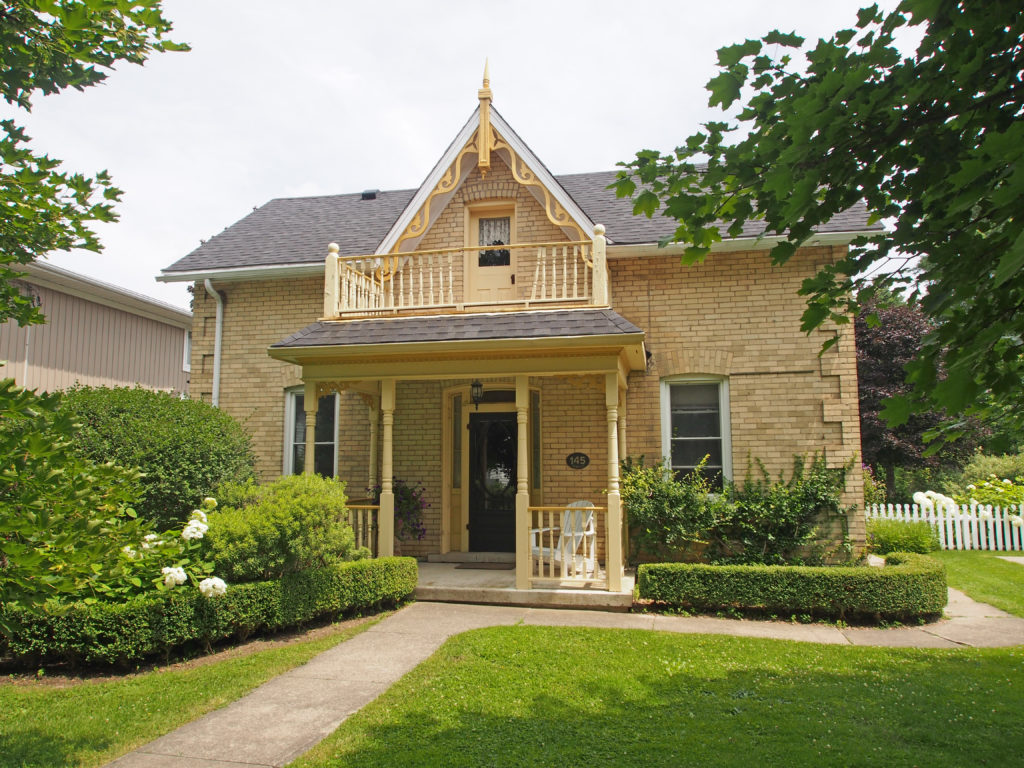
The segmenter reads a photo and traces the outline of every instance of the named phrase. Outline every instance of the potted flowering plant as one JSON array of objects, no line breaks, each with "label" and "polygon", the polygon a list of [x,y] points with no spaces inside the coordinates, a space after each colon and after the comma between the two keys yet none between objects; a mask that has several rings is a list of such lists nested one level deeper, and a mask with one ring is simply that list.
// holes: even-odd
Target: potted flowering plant
[{"label": "potted flowering plant", "polygon": [[[401,541],[421,540],[425,537],[426,529],[423,519],[424,510],[430,506],[424,497],[426,489],[421,483],[407,483],[395,477],[392,485],[395,498],[395,533],[394,550],[396,555],[401,553]],[[379,484],[368,489],[376,504],[380,504],[381,487]]]}]

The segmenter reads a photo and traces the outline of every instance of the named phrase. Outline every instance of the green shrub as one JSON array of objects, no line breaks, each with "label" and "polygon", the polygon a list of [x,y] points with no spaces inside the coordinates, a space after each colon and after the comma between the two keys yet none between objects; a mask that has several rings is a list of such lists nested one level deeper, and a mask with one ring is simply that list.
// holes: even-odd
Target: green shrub
[{"label": "green shrub", "polygon": [[944,565],[933,558],[913,553],[894,553],[887,556],[885,568],[847,566],[830,567],[742,565],[733,566],[669,563],[641,565],[638,570],[637,585],[639,597],[667,606],[704,611],[728,609],[755,610],[787,616],[795,613],[843,619],[869,616],[903,620],[940,614],[947,601],[947,594]]},{"label": "green shrub", "polygon": [[[227,484],[218,491],[224,502],[220,510],[209,515],[210,529],[203,540],[204,555],[213,565],[213,571],[230,583],[264,580],[365,556],[365,550],[355,550],[354,536],[348,521],[344,482],[312,474],[285,477],[264,486]],[[241,506],[227,507],[229,501]]]},{"label": "green shrub", "polygon": [[[993,474],[998,478],[1009,478],[1024,477],[1024,453],[1004,455],[991,455],[977,452],[964,467],[962,473],[957,482],[958,488],[962,489],[971,484],[978,485],[990,480]],[[954,492],[957,488],[951,488],[946,492]]]},{"label": "green shrub", "polygon": [[882,504],[886,503],[887,497],[887,491],[884,479],[875,475],[873,470],[870,465],[862,464],[864,487],[864,503],[866,507],[875,504]]},{"label": "green shrub", "polygon": [[1,651],[7,652],[24,667],[56,662],[96,665],[124,665],[194,644],[205,645],[231,637],[243,638],[253,632],[293,627],[309,621],[353,611],[367,611],[406,600],[414,591],[417,583],[417,562],[411,558],[385,558],[346,563],[288,575],[277,581],[232,585],[222,597],[205,598],[195,590],[176,590],[135,598],[120,604],[77,604],[57,615],[36,616],[14,606],[4,606],[2,612],[17,628]]},{"label": "green shrub", "polygon": [[650,466],[644,465],[644,460],[642,456],[637,460],[627,459],[622,466],[621,498],[628,511],[635,552],[642,555],[665,556],[684,551],[693,544],[705,542],[708,532],[720,516],[721,496],[710,494],[710,486],[700,467],[682,479],[676,479],[672,471],[661,460]]},{"label": "green shrub", "polygon": [[253,476],[253,456],[248,435],[228,413],[196,400],[183,400],[170,394],[137,388],[76,387],[65,392],[60,410],[81,423],[74,445],[81,455],[94,461],[112,461],[126,467],[138,467],[143,473],[144,497],[135,507],[140,516],[165,529],[180,524],[186,519],[197,499],[213,495],[218,485],[229,480],[244,480]]},{"label": "green shrub", "polygon": [[[139,498],[138,473],[112,464],[97,463],[80,457],[74,450],[76,426],[72,418],[59,410],[60,394],[39,395],[16,386],[11,379],[0,381],[0,576],[0,600],[30,608],[69,599],[97,598],[112,591],[133,590],[142,586],[132,561],[121,552],[124,546],[137,544],[151,530],[135,518],[130,506]],[[0,633],[7,630],[0,620]]]},{"label": "green shrub", "polygon": [[742,564],[784,564],[798,562],[821,562],[820,527],[831,520],[844,523],[849,510],[841,504],[840,499],[849,465],[842,469],[828,469],[824,455],[815,455],[807,468],[804,457],[795,456],[792,475],[787,482],[781,475],[774,483],[761,462],[757,462],[761,477],[755,479],[749,467],[743,484],[727,484],[727,496],[730,504],[721,506],[723,514],[713,528],[714,543],[707,553],[716,562]]},{"label": "green shrub", "polygon": [[907,552],[925,554],[938,549],[940,544],[936,533],[927,521],[903,521],[874,518],[867,521],[867,540],[870,551],[880,554],[887,554],[893,552]]}]

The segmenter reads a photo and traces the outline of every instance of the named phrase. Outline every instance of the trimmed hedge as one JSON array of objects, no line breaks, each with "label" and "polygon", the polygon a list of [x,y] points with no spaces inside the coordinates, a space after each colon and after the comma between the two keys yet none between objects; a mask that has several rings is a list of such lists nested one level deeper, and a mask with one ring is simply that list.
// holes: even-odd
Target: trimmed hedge
[{"label": "trimmed hedge", "polygon": [[886,567],[729,566],[664,563],[641,565],[638,570],[637,584],[639,597],[668,606],[699,610],[740,609],[788,615],[796,613],[841,618],[864,616],[903,619],[940,614],[947,601],[945,569],[942,563],[927,556],[910,553],[891,553],[886,559]]},{"label": "trimmed hedge", "polygon": [[354,561],[287,575],[279,580],[230,585],[225,596],[206,599],[195,588],[182,588],[117,604],[76,604],[58,615],[37,615],[7,606],[5,612],[20,625],[2,649],[19,663],[31,665],[58,662],[95,665],[125,665],[193,643],[205,645],[234,636],[243,639],[255,631],[289,628],[320,618],[397,603],[409,597],[415,590],[418,572],[415,559],[402,557]]}]

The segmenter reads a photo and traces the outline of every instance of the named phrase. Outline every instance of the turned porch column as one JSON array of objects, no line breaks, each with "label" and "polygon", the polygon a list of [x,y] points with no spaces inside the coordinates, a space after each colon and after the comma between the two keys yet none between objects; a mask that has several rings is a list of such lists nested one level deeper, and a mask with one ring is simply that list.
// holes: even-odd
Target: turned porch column
[{"label": "turned porch column", "polygon": [[307,381],[304,385],[305,440],[303,474],[314,474],[316,421],[318,406],[317,386],[315,382]]},{"label": "turned porch column", "polygon": [[379,400],[374,397],[370,399],[369,407],[369,424],[370,428],[369,443],[368,484],[368,488],[372,488],[377,484],[378,472],[378,445],[380,421],[380,407]]},{"label": "turned porch column", "polygon": [[[621,463],[629,455],[626,440],[627,427],[626,422],[626,392],[625,388],[619,388],[618,420],[618,458],[621,468]],[[628,509],[622,507],[620,499],[620,504],[622,523],[622,538],[623,564],[627,563],[629,556],[629,547],[630,543],[629,536]]]},{"label": "turned porch column", "polygon": [[530,395],[527,376],[517,376],[515,400],[517,419],[517,490],[515,504],[515,541],[516,589],[529,589],[532,560],[530,548],[530,535],[529,502],[528,419]]},{"label": "turned porch column", "polygon": [[381,384],[381,398],[380,402],[383,430],[382,445],[381,489],[378,528],[378,557],[391,556],[394,552],[394,525],[395,501],[393,489],[393,430],[395,403],[395,379],[382,379]]},{"label": "turned porch column", "polygon": [[606,530],[606,567],[608,591],[620,592],[622,588],[623,573],[622,520],[621,500],[619,486],[619,461],[618,410],[619,398],[618,375],[610,372],[605,378],[605,394],[608,430],[608,459],[607,504],[608,516]]}]

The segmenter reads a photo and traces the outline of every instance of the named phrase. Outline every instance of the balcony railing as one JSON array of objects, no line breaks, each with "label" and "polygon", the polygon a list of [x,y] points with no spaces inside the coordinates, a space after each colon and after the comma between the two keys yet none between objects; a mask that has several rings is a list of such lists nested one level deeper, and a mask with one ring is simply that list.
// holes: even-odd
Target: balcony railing
[{"label": "balcony railing", "polygon": [[326,260],[324,314],[326,318],[393,313],[405,310],[426,310],[450,308],[457,311],[499,305],[520,305],[525,307],[548,304],[608,305],[608,282],[604,237],[599,235],[592,241],[515,244],[500,247],[513,252],[516,279],[508,290],[511,297],[487,300],[468,295],[465,263],[476,258],[481,248],[454,248],[393,254],[344,257],[338,255],[338,246],[332,243]]}]

